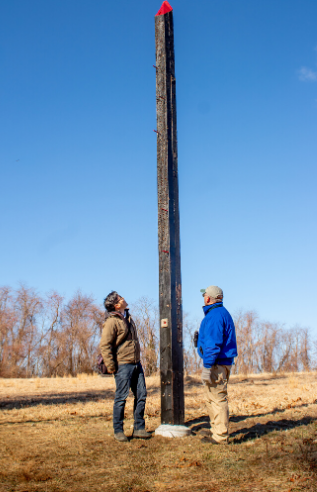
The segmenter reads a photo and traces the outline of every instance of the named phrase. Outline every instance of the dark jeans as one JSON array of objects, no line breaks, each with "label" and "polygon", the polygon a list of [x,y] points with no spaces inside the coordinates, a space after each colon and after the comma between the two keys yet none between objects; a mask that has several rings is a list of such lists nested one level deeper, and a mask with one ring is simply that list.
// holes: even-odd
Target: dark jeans
[{"label": "dark jeans", "polygon": [[113,411],[113,425],[115,433],[123,432],[123,424],[125,403],[129,393],[129,389],[131,389],[134,395],[134,430],[145,429],[144,413],[147,393],[146,390],[145,380],[142,366],[140,362],[136,364],[125,364],[119,365],[117,373],[115,374],[116,390]]}]

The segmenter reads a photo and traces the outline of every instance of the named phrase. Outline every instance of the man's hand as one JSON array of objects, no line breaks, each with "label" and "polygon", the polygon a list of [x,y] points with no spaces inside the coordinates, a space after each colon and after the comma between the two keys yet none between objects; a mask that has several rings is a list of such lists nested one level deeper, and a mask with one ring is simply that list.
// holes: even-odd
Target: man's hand
[{"label": "man's hand", "polygon": [[195,331],[194,334],[193,339],[194,347],[198,348],[197,347],[198,339],[198,331]]},{"label": "man's hand", "polygon": [[115,374],[117,372],[116,368],[112,368],[114,369],[108,369],[108,373],[111,374]]}]

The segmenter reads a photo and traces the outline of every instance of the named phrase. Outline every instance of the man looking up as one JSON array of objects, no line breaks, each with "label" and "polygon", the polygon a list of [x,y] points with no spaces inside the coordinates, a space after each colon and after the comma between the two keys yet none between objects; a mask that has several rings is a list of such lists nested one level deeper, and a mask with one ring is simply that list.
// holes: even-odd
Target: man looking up
[{"label": "man looking up", "polygon": [[113,373],[115,378],[116,388],[113,411],[113,416],[114,438],[121,442],[127,442],[128,439],[123,432],[123,424],[125,403],[131,387],[134,397],[134,426],[133,437],[146,439],[151,437],[150,433],[146,432],[145,427],[144,413],[147,394],[143,369],[140,360],[140,347],[135,324],[131,317],[127,308],[128,304],[117,292],[113,291],[104,299],[104,305],[108,315],[104,323],[100,346],[101,353],[105,364],[109,373]]},{"label": "man looking up", "polygon": [[203,360],[202,380],[205,387],[206,406],[210,417],[211,431],[211,438],[203,438],[203,441],[218,444],[228,444],[229,430],[229,415],[227,387],[231,369],[234,359],[238,355],[237,350],[235,328],[234,323],[230,314],[223,306],[223,293],[222,289],[216,286],[210,286],[200,291],[203,293],[204,303],[203,309],[205,316],[201,323],[198,336],[197,347],[198,354]]}]

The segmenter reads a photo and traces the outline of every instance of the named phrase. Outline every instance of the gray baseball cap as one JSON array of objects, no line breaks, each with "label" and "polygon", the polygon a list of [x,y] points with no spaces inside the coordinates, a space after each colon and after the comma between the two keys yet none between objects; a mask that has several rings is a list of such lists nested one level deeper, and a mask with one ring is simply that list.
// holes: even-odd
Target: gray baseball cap
[{"label": "gray baseball cap", "polygon": [[204,295],[205,293],[209,296],[215,299],[224,297],[223,296],[223,291],[220,287],[216,286],[210,286],[205,289],[201,289],[200,292],[202,292]]}]

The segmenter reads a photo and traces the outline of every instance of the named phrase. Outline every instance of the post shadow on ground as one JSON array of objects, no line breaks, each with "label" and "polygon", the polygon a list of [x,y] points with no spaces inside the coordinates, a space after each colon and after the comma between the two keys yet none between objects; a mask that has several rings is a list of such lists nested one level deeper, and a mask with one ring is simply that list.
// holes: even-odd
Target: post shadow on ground
[{"label": "post shadow on ground", "polygon": [[[276,408],[266,413],[261,413],[250,415],[233,415],[229,417],[229,421],[232,422],[237,423],[244,420],[252,419],[257,418],[261,418],[266,416],[276,414],[283,413],[288,409],[278,409]],[[209,418],[206,414],[202,416],[188,421],[184,424],[188,426],[198,424],[192,428],[193,432],[203,428],[208,428],[209,422]],[[308,405],[307,403],[303,403],[292,407],[292,410],[298,409],[303,407],[307,407]]]},{"label": "post shadow on ground", "polygon": [[305,417],[299,420],[287,419],[283,419],[276,421],[269,421],[264,424],[258,423],[253,426],[249,428],[243,428],[233,432],[230,436],[234,443],[239,443],[247,441],[264,435],[271,432],[276,431],[283,431],[294,428],[308,425],[316,420],[316,418],[310,417]]},{"label": "post shadow on ground", "polygon": [[28,395],[15,398],[3,399],[0,403],[0,409],[7,410],[38,406],[39,405],[46,405],[46,406],[59,404],[95,402],[101,399],[114,399],[114,390],[99,390],[97,391],[84,391],[82,392],[72,391],[65,393],[60,393],[56,392],[43,395]]},{"label": "post shadow on ground", "polygon": [[[242,379],[237,378],[233,380],[234,375],[230,377],[228,385],[233,385],[238,384],[247,385],[251,385],[255,384],[258,386],[265,386],[270,385],[272,381],[282,380],[288,377],[280,374],[274,375],[273,374],[269,376],[264,376],[250,377],[246,376]],[[203,385],[199,375],[193,376],[187,375],[185,379],[185,388],[199,385]]]},{"label": "post shadow on ground", "polygon": [[229,381],[228,385],[243,384],[251,384],[260,383],[263,385],[268,385],[272,381],[282,380],[288,377],[289,376],[279,374],[273,375],[275,374],[271,374],[268,376],[262,375],[264,376],[257,375],[256,377],[246,376],[242,379],[238,378],[232,379],[236,375],[231,375]]},{"label": "post shadow on ground", "polygon": [[[235,431],[230,433],[230,437],[235,443],[239,443],[259,437],[275,430],[282,431],[302,426],[306,426],[317,420],[315,416],[306,416],[298,420],[291,419],[271,420],[265,423],[257,423],[249,427],[244,427]],[[186,422],[185,425],[189,427],[192,425],[191,429],[193,433],[206,429],[210,430],[210,421],[209,416],[205,415],[199,418],[191,420]],[[263,413],[262,415],[250,416],[244,416],[230,417],[230,421],[235,422],[239,422],[249,418],[264,417]],[[269,415],[273,412],[266,414]]]}]

